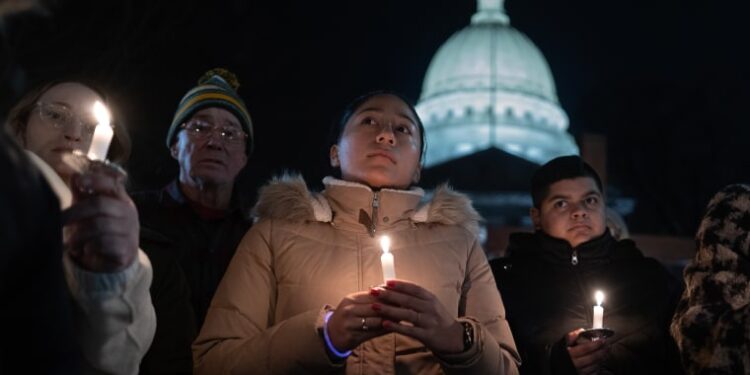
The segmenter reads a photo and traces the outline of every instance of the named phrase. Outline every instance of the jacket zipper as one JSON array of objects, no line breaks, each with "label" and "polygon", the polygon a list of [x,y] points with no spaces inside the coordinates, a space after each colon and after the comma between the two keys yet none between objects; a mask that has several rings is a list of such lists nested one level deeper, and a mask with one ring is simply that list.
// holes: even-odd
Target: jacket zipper
[{"label": "jacket zipper", "polygon": [[[584,289],[584,283],[581,278],[581,270],[576,267],[580,262],[577,249],[573,249],[571,256],[571,264],[573,267],[572,272],[574,276],[575,282],[579,289],[581,296],[584,296],[589,292]],[[589,323],[593,321],[593,313],[592,309],[584,307],[584,315]]]},{"label": "jacket zipper", "polygon": [[379,192],[374,192],[374,195],[372,203],[371,220],[369,231],[370,236],[373,237],[375,236],[376,228],[376,224],[378,219],[379,197]]},{"label": "jacket zipper", "polygon": [[[576,267],[579,262],[577,250],[574,248],[571,258],[571,264],[575,267],[571,270],[575,283],[578,287],[581,294],[579,295],[584,296],[589,292],[585,289],[584,283],[581,278],[581,270]],[[584,307],[584,315],[589,323],[593,321],[593,310],[585,306]]]}]

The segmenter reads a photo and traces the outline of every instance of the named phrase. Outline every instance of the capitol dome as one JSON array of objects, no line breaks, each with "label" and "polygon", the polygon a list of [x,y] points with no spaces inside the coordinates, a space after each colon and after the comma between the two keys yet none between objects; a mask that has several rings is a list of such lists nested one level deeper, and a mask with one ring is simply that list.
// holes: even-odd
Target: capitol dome
[{"label": "capitol dome", "polygon": [[425,162],[428,167],[494,147],[538,164],[542,164],[559,155],[578,154],[578,149],[572,137],[567,133],[568,118],[558,101],[553,77],[545,58],[534,44],[522,33],[510,26],[509,19],[504,10],[503,0],[478,0],[478,10],[473,16],[470,25],[457,32],[444,43],[433,58],[426,73],[417,110],[425,125],[427,138]]}]

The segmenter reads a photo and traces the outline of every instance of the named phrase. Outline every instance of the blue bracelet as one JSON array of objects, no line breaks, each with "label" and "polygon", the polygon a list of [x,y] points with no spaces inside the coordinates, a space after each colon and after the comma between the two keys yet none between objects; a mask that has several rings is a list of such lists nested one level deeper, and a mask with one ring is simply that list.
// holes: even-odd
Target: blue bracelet
[{"label": "blue bracelet", "polygon": [[332,353],[337,357],[341,359],[345,359],[352,354],[351,350],[345,352],[341,352],[336,349],[332,343],[329,336],[328,331],[328,322],[330,318],[334,311],[328,311],[324,317],[324,321],[323,332],[325,341],[327,346],[331,353]]}]

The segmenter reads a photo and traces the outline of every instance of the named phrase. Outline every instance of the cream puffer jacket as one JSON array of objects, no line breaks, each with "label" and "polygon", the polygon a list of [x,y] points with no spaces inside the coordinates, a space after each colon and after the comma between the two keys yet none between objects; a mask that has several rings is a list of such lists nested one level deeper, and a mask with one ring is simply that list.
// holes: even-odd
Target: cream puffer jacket
[{"label": "cream puffer jacket", "polygon": [[[273,181],[261,190],[256,210],[259,220],[243,238],[213,300],[204,325],[193,346],[195,373],[200,374],[315,374],[319,373],[350,374],[516,374],[519,358],[507,321],[503,305],[485,256],[476,236],[479,217],[466,197],[445,187],[439,188],[430,202],[421,205],[422,189],[402,190],[383,189],[377,192],[364,185],[328,178],[324,179],[325,191],[311,194],[301,177],[283,177]],[[337,363],[329,359],[321,333],[323,316],[345,296],[383,283],[378,238],[382,233],[391,236],[397,278],[413,281],[435,294],[446,308],[462,320],[474,325],[475,343],[467,352],[440,360],[415,339],[392,333],[362,343],[345,362]]]}]

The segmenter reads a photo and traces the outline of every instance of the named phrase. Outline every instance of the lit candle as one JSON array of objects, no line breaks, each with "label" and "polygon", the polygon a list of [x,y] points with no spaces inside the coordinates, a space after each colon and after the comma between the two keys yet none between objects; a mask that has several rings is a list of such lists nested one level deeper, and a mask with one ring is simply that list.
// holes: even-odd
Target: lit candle
[{"label": "lit candle", "polygon": [[597,304],[593,309],[593,329],[599,329],[603,327],[603,308],[601,305],[604,299],[604,294],[600,291],[596,291],[595,297]]},{"label": "lit candle", "polygon": [[383,235],[380,240],[380,243],[383,253],[381,256],[381,263],[383,274],[384,282],[390,279],[395,279],[395,275],[394,260],[393,254],[389,252],[390,246],[390,237]]},{"label": "lit candle", "polygon": [[110,124],[110,114],[106,107],[101,102],[97,101],[93,105],[93,110],[97,123],[88,153],[88,157],[93,160],[105,160],[113,135],[113,130]]}]

